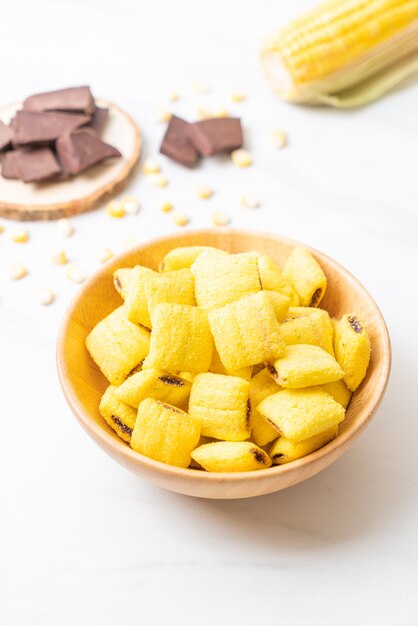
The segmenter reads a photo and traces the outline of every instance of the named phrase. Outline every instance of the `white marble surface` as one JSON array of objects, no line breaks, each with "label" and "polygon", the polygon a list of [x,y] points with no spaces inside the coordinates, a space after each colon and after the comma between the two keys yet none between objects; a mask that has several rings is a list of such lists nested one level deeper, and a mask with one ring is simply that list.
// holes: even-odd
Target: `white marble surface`
[{"label": "white marble surface", "polygon": [[[199,102],[226,105],[244,120],[247,144],[255,159],[253,168],[239,171],[227,162],[208,160],[192,173],[160,158],[171,184],[166,190],[151,189],[140,175],[129,189],[140,198],[143,208],[138,216],[116,221],[99,212],[74,219],[75,236],[62,240],[54,224],[29,224],[31,242],[22,247],[9,241],[14,224],[2,220],[7,229],[0,237],[0,497],[0,622],[6,626],[79,626],[122,624],[250,624],[258,623],[368,625],[417,624],[418,511],[417,412],[417,244],[418,84],[402,89],[367,109],[347,113],[294,107],[276,101],[259,70],[257,53],[262,36],[315,0],[273,3],[268,0],[194,3],[190,0],[149,2],[82,1],[64,2],[15,0],[1,5],[0,46],[2,59],[1,100],[9,103],[38,90],[89,82],[97,95],[117,101],[135,116],[145,132],[145,155],[154,156],[163,131],[152,119],[174,88],[182,95],[174,110],[192,118]],[[212,209],[230,213],[234,226],[273,231],[312,244],[345,264],[372,292],[387,319],[393,343],[393,374],[385,401],[368,430],[342,459],[314,478],[285,492],[247,501],[201,501],[168,493],[134,477],[99,450],[75,422],[60,392],[55,369],[54,345],[59,322],[67,303],[79,288],[65,280],[63,268],[50,265],[50,254],[62,248],[89,273],[98,268],[97,253],[103,244],[118,250],[130,235],[142,241],[177,228],[154,207],[161,198],[168,198],[193,218],[189,228],[209,225]],[[289,148],[278,153],[269,143],[269,131],[278,126],[289,133]],[[41,308],[34,297],[38,286],[53,287],[59,296],[54,306]],[[19,260],[28,264],[31,276],[14,284],[7,279],[10,263]],[[259,211],[240,210],[237,197],[246,190],[262,200]],[[217,191],[206,204],[195,197],[194,188],[204,182]],[[211,95],[199,97],[189,87],[197,79],[209,83]],[[229,91],[239,87],[249,94],[245,104],[229,103]]]}]

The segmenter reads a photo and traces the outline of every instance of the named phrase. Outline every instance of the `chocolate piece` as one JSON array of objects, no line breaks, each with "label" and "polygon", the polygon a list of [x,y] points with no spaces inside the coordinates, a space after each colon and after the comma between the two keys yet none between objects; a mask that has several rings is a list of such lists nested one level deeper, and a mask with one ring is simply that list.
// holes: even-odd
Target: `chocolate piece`
[{"label": "chocolate piece", "polygon": [[51,111],[66,111],[81,112],[91,114],[94,112],[95,106],[94,99],[88,86],[81,86],[62,89],[33,95],[25,99],[23,105],[23,109],[27,111],[34,111],[38,112]]},{"label": "chocolate piece", "polygon": [[234,150],[241,147],[243,143],[242,129],[240,119],[236,118],[214,118],[200,121],[190,125],[189,133],[189,137],[198,152],[203,156],[208,156],[222,152]]},{"label": "chocolate piece", "polygon": [[6,178],[16,178],[26,182],[37,182],[53,178],[60,174],[61,169],[51,149],[49,148],[39,148],[37,149],[24,149],[12,151],[5,154],[2,161],[2,175]]},{"label": "chocolate piece", "polygon": [[66,134],[57,139],[56,146],[57,154],[66,171],[72,174],[77,174],[91,166],[109,158],[122,156],[117,149],[102,141],[95,132],[87,128],[82,128]]},{"label": "chocolate piece", "polygon": [[12,132],[11,128],[5,124],[1,121],[0,122],[0,152],[7,149],[10,145],[11,144]]},{"label": "chocolate piece", "polygon": [[189,135],[192,124],[178,117],[173,115],[169,123],[160,148],[160,152],[177,162],[186,166],[191,167],[198,161],[198,154],[193,144],[190,140]]},{"label": "chocolate piece", "polygon": [[22,110],[17,112],[11,123],[13,134],[12,143],[16,146],[22,146],[35,143],[46,143],[55,141],[60,136],[90,121],[92,117],[81,114],[75,114],[60,112],[46,112],[40,113]]},{"label": "chocolate piece", "polygon": [[86,126],[93,129],[99,135],[100,135],[108,119],[109,111],[107,108],[103,108],[96,106],[91,120]]},{"label": "chocolate piece", "polygon": [[9,179],[17,179],[18,175],[16,169],[16,161],[18,160],[20,151],[16,150],[17,151],[11,151],[7,152],[2,156],[1,167],[1,173],[4,178]]}]

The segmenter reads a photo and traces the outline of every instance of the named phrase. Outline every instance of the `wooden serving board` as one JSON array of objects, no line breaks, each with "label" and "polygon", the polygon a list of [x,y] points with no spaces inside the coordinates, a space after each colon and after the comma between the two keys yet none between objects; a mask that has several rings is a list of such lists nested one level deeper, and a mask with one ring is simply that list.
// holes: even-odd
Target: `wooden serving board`
[{"label": "wooden serving board", "polygon": [[[39,183],[25,183],[21,181],[4,179],[0,175],[0,216],[22,221],[37,220],[52,220],[77,214],[91,210],[97,207],[123,188],[139,160],[141,149],[141,133],[133,119],[124,111],[112,103],[97,99],[98,106],[109,108],[109,116],[100,138],[117,148],[122,153],[122,158],[109,160],[92,167],[85,172],[68,180]],[[21,105],[16,104],[0,109],[0,119],[7,124]]]}]

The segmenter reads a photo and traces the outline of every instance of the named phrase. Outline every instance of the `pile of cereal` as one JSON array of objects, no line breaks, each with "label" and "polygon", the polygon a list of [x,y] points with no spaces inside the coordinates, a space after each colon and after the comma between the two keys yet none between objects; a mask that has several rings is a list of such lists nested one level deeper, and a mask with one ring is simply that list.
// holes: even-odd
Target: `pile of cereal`
[{"label": "pile of cereal", "polygon": [[353,312],[335,321],[319,306],[325,292],[328,281],[319,264],[306,248],[295,247],[281,270],[272,257],[253,252],[230,254],[214,247],[192,246],[172,250],[162,259],[159,273],[147,267],[121,268],[114,273],[114,284],[124,303],[95,326],[86,339],[87,350],[110,384],[100,402],[100,413],[112,429],[137,452],[164,463],[185,468],[189,467],[218,472],[250,471],[290,462],[313,452],[335,438],[351,396],[365,377],[370,357],[370,341],[363,323]]}]

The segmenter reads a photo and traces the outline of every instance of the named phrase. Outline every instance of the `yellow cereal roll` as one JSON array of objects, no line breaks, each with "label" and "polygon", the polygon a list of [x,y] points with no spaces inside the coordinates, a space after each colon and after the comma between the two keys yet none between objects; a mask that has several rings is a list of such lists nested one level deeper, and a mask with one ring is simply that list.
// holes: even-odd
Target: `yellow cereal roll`
[{"label": "yellow cereal roll", "polygon": [[347,387],[343,380],[339,380],[337,381],[320,385],[326,392],[332,396],[334,400],[341,404],[346,409],[351,399],[352,393]]},{"label": "yellow cereal roll", "polygon": [[297,344],[287,346],[283,355],[274,361],[269,363],[268,368],[270,373],[276,382],[281,386],[287,388],[301,388],[333,382],[343,378],[344,372],[338,363],[331,355],[321,348],[317,346],[305,344]]},{"label": "yellow cereal roll", "polygon": [[191,453],[197,446],[200,436],[200,424],[188,414],[175,407],[147,397],[139,406],[137,418],[131,439],[131,447],[136,451],[160,462],[184,468],[189,466],[191,459]]},{"label": "yellow cereal roll", "polygon": [[337,360],[345,372],[344,381],[351,391],[355,391],[359,386],[366,374],[370,359],[371,350],[371,346],[369,337],[362,321],[353,313],[344,315],[335,325],[335,352]]},{"label": "yellow cereal roll", "polygon": [[324,295],[327,284],[327,280],[325,275],[319,264],[312,255],[306,248],[300,246],[294,248],[290,254],[283,268],[283,274],[293,287],[300,297],[300,306],[318,306]]},{"label": "yellow cereal roll", "polygon": [[181,377],[162,370],[152,369],[146,369],[132,375],[123,382],[117,389],[116,395],[124,402],[136,408],[147,396],[157,400],[182,408],[190,395],[191,383]]},{"label": "yellow cereal roll", "polygon": [[273,258],[267,255],[258,255],[258,267],[263,291],[264,290],[275,291],[289,298],[291,306],[299,306],[299,296],[288,280],[284,276],[278,264],[274,260]]},{"label": "yellow cereal roll", "polygon": [[152,282],[157,273],[149,268],[138,265],[133,268],[131,272],[125,296],[124,303],[126,315],[131,322],[140,324],[150,329],[151,324],[146,295],[145,288],[148,283]]},{"label": "yellow cereal roll", "polygon": [[120,268],[114,272],[113,276],[113,280],[114,284],[116,290],[122,298],[124,300],[126,296],[127,291],[132,268]]},{"label": "yellow cereal roll", "polygon": [[159,268],[161,272],[190,268],[202,252],[208,250],[217,251],[226,255],[227,253],[219,249],[208,246],[187,246],[185,247],[179,247],[172,250],[166,254],[160,263]]},{"label": "yellow cereal roll", "polygon": [[256,407],[267,397],[281,390],[281,388],[273,379],[265,367],[251,379],[249,387],[249,397],[252,409],[251,418],[251,435],[256,444],[260,446],[264,446],[277,438],[277,430],[271,426],[261,414],[257,411]]},{"label": "yellow cereal roll", "polygon": [[288,345],[298,344],[302,343],[307,344],[316,345],[322,348],[332,355],[334,355],[333,341],[334,333],[332,322],[328,312],[322,309],[306,307],[290,307],[287,316],[280,325],[280,329],[284,342]]},{"label": "yellow cereal roll", "polygon": [[227,370],[222,363],[218,352],[215,346],[213,352],[212,360],[210,365],[209,370],[212,373],[228,375],[241,377],[246,380],[250,380],[252,375],[252,366],[245,367],[241,369],[232,371]]},{"label": "yellow cereal roll", "polygon": [[250,435],[251,429],[251,415],[250,406],[248,401],[249,383],[241,378],[210,373],[201,373],[194,378],[189,401],[189,412],[191,416],[198,420],[201,425],[203,436],[230,441],[239,441],[247,439]]},{"label": "yellow cereal roll", "polygon": [[119,385],[126,379],[129,374],[148,354],[150,343],[150,332],[143,327],[132,323],[126,318],[124,306],[121,306],[97,324],[86,338],[86,346],[91,356],[109,382],[114,385]]},{"label": "yellow cereal roll", "polygon": [[345,409],[320,387],[311,387],[303,389],[285,389],[267,397],[256,408],[267,420],[270,424],[278,430],[282,436],[293,441],[301,441],[336,426],[344,419]]},{"label": "yellow cereal roll", "polygon": [[170,303],[163,303],[156,306],[153,315],[153,326],[149,354],[143,365],[143,369],[162,369],[173,372],[187,371],[196,373],[208,371],[212,359],[213,347],[213,340],[210,330],[206,311],[197,307]]},{"label": "yellow cereal roll", "polygon": [[216,347],[223,365],[230,371],[238,370],[245,367],[268,360],[272,360],[283,354],[285,346],[281,337],[279,326],[275,313],[268,294],[260,292],[246,296],[237,301],[209,311],[209,321]]},{"label": "yellow cereal roll", "polygon": [[137,415],[137,411],[131,406],[120,400],[117,394],[118,387],[110,385],[106,390],[100,402],[99,409],[100,413],[108,424],[118,435],[122,439],[127,442],[130,442],[133,429],[135,425]]},{"label": "yellow cereal roll", "polygon": [[256,445],[250,442],[214,442],[199,446],[192,453],[192,458],[207,471],[212,472],[241,472],[265,469],[271,466],[271,460],[268,454]]},{"label": "yellow cereal roll", "polygon": [[334,439],[337,433],[337,427],[331,427],[325,431],[309,438],[298,442],[292,441],[283,437],[279,437],[272,445],[269,452],[273,464],[281,465],[298,459],[308,455],[322,447]]},{"label": "yellow cereal roll", "polygon": [[252,254],[220,255],[211,251],[204,251],[199,256],[191,268],[195,278],[195,294],[197,305],[203,308],[210,309],[233,302],[245,295],[260,291],[261,287],[256,256]]},{"label": "yellow cereal roll", "polygon": [[290,300],[288,297],[281,294],[279,292],[264,290],[264,292],[269,298],[273,306],[277,321],[283,321],[287,317],[290,304]]},{"label": "yellow cereal roll", "polygon": [[[170,302],[180,304],[195,305],[194,290],[194,279],[190,269],[184,269],[166,272],[161,274],[155,272],[149,273],[143,272],[144,268],[134,268],[135,273],[129,284],[128,296],[125,301],[125,306],[128,310],[128,317],[131,321],[139,323],[149,328],[152,328],[152,317],[155,307],[162,302]],[[135,279],[139,276],[139,280]]]}]

